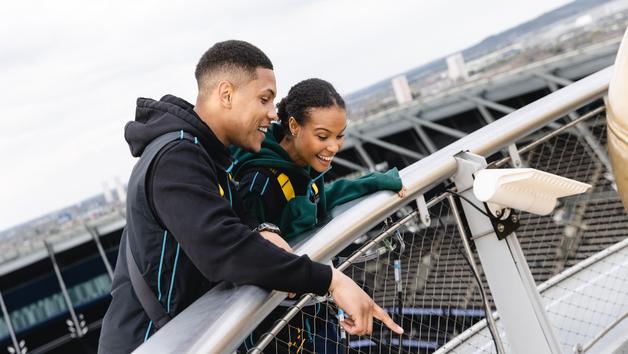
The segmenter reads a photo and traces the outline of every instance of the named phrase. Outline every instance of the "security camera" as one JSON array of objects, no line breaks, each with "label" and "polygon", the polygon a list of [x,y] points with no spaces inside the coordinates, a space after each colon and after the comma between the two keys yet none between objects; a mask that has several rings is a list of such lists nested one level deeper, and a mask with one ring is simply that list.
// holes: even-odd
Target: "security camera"
[{"label": "security camera", "polygon": [[486,169],[476,172],[473,188],[474,194],[479,200],[487,203],[491,211],[507,208],[516,209],[539,215],[547,215],[553,211],[559,198],[586,192],[591,185],[542,171],[530,168],[515,168],[511,169]]}]

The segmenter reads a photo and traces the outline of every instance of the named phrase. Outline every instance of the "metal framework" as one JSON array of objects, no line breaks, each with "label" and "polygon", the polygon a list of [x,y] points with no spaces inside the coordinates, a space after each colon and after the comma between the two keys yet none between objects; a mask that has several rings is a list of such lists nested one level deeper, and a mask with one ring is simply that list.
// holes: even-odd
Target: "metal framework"
[{"label": "metal framework", "polygon": [[389,143],[380,139],[369,136],[362,133],[352,131],[346,133],[360,140],[365,141],[383,148],[400,154],[415,159],[420,159],[425,156],[413,151],[391,143]]}]

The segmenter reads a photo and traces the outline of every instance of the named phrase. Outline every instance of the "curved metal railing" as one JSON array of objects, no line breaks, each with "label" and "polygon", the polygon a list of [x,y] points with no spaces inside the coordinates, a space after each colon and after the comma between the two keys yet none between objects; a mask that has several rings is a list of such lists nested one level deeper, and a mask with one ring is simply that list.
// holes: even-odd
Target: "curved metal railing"
[{"label": "curved metal railing", "polygon": [[[342,340],[342,332],[325,330],[326,327],[336,328],[337,321],[329,316],[339,311],[329,298],[313,309],[301,308],[306,299],[288,311],[264,337],[256,343],[250,340],[243,346],[250,353],[268,352],[287,347],[296,350],[304,343],[303,351],[328,352],[356,351],[379,352],[395,352],[420,349],[428,353],[438,347],[440,352],[492,352],[493,346],[499,353],[512,352],[512,348],[501,342],[500,323],[492,323],[492,292],[485,292],[480,279],[484,268],[474,266],[474,252],[468,247],[467,238],[476,239],[465,230],[456,206],[453,192],[440,194],[426,203],[433,222],[418,226],[415,216],[417,212],[400,211],[396,214],[407,214],[369,242],[339,267],[358,282],[403,325],[407,332],[402,338],[392,337],[385,328],[375,327],[373,335]],[[606,142],[604,108],[599,100],[577,111],[587,112],[554,130],[547,129],[523,139],[519,154],[526,166],[584,181],[594,186],[589,193],[562,201],[551,216],[516,215],[523,223],[516,234],[529,264],[547,311],[551,326],[558,333],[559,344],[563,350],[569,351],[578,343],[588,343],[602,334],[598,332],[619,314],[628,310],[628,262],[617,262],[621,257],[611,251],[626,243],[628,217],[624,212],[609,175],[603,172],[606,166],[598,157]],[[469,337],[469,332],[455,338],[456,334],[470,327],[483,316],[489,321],[490,335],[485,329]],[[506,163],[516,164],[507,157],[489,164],[490,168],[501,167]],[[386,240],[407,245],[396,249]],[[610,333],[609,338],[617,340],[617,334]],[[360,257],[365,251],[370,257]],[[445,195],[449,203],[442,203]],[[376,247],[379,252],[369,252]]]},{"label": "curved metal railing", "polygon": [[[401,199],[391,192],[379,192],[360,201],[347,210],[336,215],[330,222],[319,229],[306,241],[295,249],[298,254],[307,254],[314,260],[327,262],[339,252],[390,215],[432,187],[451,177],[456,171],[455,154],[461,151],[470,151],[481,156],[488,156],[584,105],[603,96],[607,89],[613,68],[607,68],[536,101],[463,138],[404,169],[400,173],[408,192],[405,198]],[[236,287],[226,284],[222,284],[206,294],[175,318],[136,351],[137,353],[170,352],[193,353],[232,353],[251,331],[285,298],[286,294],[279,292],[269,292],[253,286]]]}]

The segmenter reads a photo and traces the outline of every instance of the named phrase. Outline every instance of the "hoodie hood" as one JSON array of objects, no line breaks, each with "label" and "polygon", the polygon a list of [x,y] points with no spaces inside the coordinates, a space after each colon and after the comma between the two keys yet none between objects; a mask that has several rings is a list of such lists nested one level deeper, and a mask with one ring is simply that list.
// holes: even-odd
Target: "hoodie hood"
[{"label": "hoodie hood", "polygon": [[281,169],[305,175],[310,178],[310,167],[302,167],[292,162],[287,152],[281,147],[279,143],[285,135],[278,124],[271,124],[263,142],[260,152],[251,152],[240,149],[235,150],[234,155],[238,162],[234,170],[234,176],[237,180],[240,176],[239,174],[250,168],[256,167],[275,168]]},{"label": "hoodie hood", "polygon": [[158,101],[146,98],[137,98],[136,118],[125,126],[125,139],[128,143],[133,157],[139,157],[147,146],[156,138],[164,134],[182,130],[196,137],[204,148],[218,158],[222,165],[230,164],[230,153],[209,128],[193,110],[194,106],[183,99],[167,94]]}]

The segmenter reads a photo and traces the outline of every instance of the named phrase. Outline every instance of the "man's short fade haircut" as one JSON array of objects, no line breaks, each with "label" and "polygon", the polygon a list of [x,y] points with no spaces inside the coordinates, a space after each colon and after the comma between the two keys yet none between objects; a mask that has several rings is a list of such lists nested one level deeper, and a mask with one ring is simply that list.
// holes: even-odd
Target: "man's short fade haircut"
[{"label": "man's short fade haircut", "polygon": [[247,42],[238,40],[228,40],[216,43],[203,54],[196,67],[195,74],[199,90],[213,88],[220,79],[231,79],[232,83],[236,86],[257,78],[255,72],[258,67],[273,70],[273,65],[269,58],[257,47]]}]

